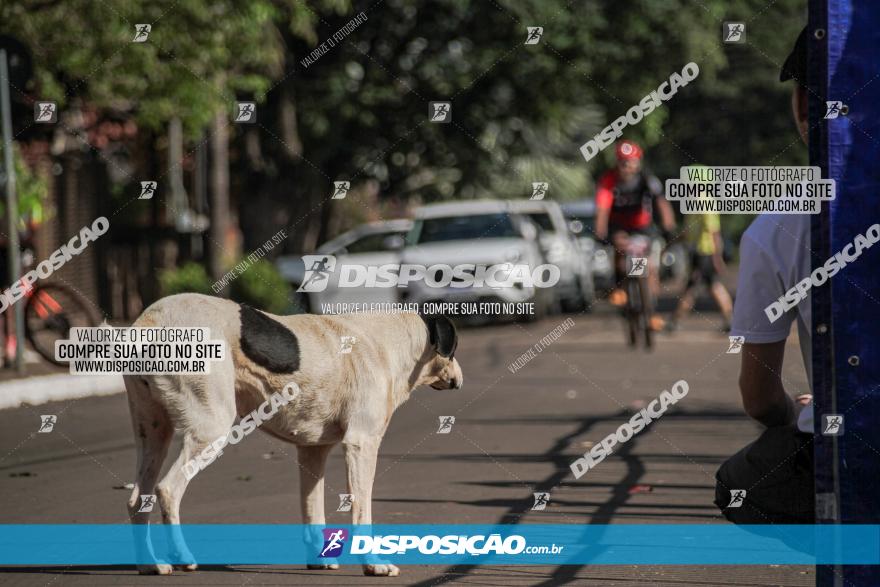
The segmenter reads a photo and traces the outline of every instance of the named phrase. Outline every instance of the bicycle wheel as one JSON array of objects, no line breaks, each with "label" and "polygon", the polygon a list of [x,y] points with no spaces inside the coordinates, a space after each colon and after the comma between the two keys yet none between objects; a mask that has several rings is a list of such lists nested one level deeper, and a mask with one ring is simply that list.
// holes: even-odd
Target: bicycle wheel
[{"label": "bicycle wheel", "polygon": [[653,307],[650,289],[645,278],[638,279],[638,286],[641,303],[641,328],[644,334],[644,344],[646,349],[653,349],[653,332],[651,322],[651,317],[653,314]]},{"label": "bicycle wheel", "polygon": [[76,291],[66,286],[51,283],[36,286],[25,307],[25,325],[26,337],[36,352],[49,362],[59,365],[67,364],[56,360],[54,347],[57,340],[67,339],[72,327],[98,326],[98,317],[88,300]]}]

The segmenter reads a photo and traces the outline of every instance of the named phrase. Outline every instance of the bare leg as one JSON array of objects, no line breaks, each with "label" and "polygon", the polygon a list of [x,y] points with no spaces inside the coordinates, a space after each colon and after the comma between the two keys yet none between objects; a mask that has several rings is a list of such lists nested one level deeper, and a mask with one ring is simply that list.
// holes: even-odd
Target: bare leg
[{"label": "bare leg", "polygon": [[680,298],[680,300],[673,314],[673,322],[677,323],[692,310],[694,303],[693,287],[688,287]]},{"label": "bare leg", "polygon": [[727,326],[730,324],[732,316],[732,308],[733,306],[731,298],[728,292],[720,280],[716,280],[711,287],[711,292],[713,297],[718,305]]}]

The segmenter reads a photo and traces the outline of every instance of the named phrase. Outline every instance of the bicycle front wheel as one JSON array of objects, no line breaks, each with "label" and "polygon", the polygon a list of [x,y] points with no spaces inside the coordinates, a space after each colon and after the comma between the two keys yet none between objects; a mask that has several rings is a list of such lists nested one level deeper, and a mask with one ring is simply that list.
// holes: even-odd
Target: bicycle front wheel
[{"label": "bicycle front wheel", "polygon": [[49,362],[58,365],[67,365],[55,359],[55,341],[68,339],[71,327],[96,327],[99,322],[97,314],[88,299],[71,288],[63,285],[50,283],[36,286],[25,307],[25,323],[26,337],[36,352]]},{"label": "bicycle front wheel", "polygon": [[653,333],[651,321],[653,314],[653,304],[650,289],[646,279],[638,279],[639,289],[639,293],[641,300],[641,323],[644,334],[644,344],[646,349],[653,349]]}]

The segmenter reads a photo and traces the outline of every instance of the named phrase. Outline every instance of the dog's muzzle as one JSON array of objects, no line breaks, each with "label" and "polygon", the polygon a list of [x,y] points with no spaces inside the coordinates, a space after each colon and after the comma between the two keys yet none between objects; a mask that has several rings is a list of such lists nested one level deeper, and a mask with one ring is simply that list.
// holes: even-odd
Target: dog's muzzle
[{"label": "dog's muzzle", "polygon": [[438,390],[461,389],[463,382],[457,378],[453,378],[449,380],[441,380],[436,383],[431,385],[432,389]]}]

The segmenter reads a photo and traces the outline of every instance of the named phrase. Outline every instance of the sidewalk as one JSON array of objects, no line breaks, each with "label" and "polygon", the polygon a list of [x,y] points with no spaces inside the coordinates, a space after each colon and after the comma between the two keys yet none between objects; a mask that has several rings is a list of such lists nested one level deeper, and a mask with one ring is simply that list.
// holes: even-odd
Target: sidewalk
[{"label": "sidewalk", "polygon": [[[72,375],[60,368],[42,365],[34,371],[50,373],[0,381],[0,410],[19,407],[24,404],[37,405],[49,402],[115,394],[124,391],[122,375]],[[29,365],[27,369],[31,370],[33,366]],[[7,371],[14,375],[14,370]]]}]

